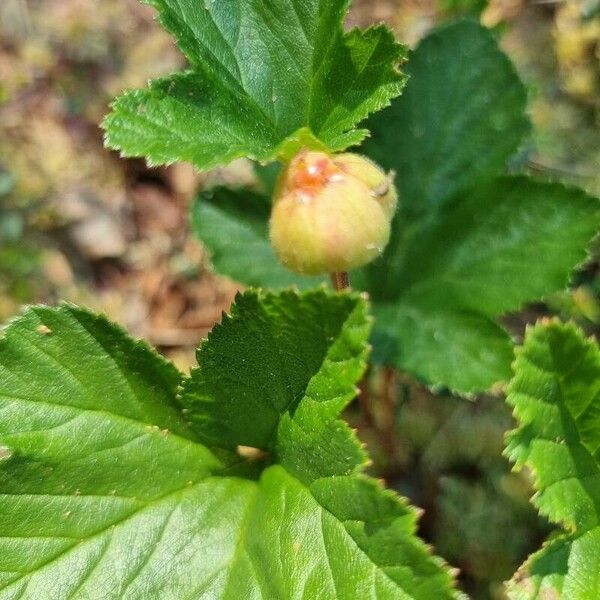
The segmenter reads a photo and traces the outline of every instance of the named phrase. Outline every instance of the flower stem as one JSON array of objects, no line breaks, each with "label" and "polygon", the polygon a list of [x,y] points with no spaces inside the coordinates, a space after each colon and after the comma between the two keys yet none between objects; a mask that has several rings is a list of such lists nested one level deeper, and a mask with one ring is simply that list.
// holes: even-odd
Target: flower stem
[{"label": "flower stem", "polygon": [[348,272],[337,272],[331,274],[331,278],[333,286],[336,291],[341,291],[349,288],[349,277]]}]

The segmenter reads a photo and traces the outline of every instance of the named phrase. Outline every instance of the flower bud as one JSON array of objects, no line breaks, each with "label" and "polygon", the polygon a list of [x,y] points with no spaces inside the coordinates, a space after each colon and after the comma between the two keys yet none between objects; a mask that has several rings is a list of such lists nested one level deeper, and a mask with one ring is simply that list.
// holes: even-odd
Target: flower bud
[{"label": "flower bud", "polygon": [[292,271],[312,275],[348,271],[367,264],[382,253],[389,240],[391,223],[396,207],[397,195],[390,177],[367,158],[353,154],[330,155],[320,152],[303,151],[295,157],[281,175],[277,185],[270,227],[271,241],[281,262]]}]

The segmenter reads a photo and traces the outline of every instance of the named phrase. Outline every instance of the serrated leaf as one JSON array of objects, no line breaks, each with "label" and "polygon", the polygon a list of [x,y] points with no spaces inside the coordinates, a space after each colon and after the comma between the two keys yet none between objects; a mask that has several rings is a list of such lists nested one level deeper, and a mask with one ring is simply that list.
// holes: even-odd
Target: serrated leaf
[{"label": "serrated leaf", "polygon": [[403,219],[420,215],[448,201],[459,191],[502,172],[529,132],[530,125],[525,112],[527,93],[510,61],[499,48],[493,33],[473,21],[461,21],[438,29],[424,39],[415,51],[410,54],[406,69],[410,82],[402,96],[394,101],[391,107],[371,118],[368,123],[373,135],[365,142],[365,152],[387,169],[396,171]]},{"label": "serrated leaf", "polygon": [[238,157],[247,157],[267,162],[279,157],[288,158],[300,145],[339,151],[362,141],[368,131],[355,127],[371,113],[382,108],[401,92],[405,79],[397,67],[404,58],[404,48],[394,40],[393,34],[383,26],[343,33],[342,25],[350,0],[268,0],[249,0],[239,4],[194,0],[149,0],[159,13],[159,21],[174,36],[192,69],[151,82],[149,89],[131,91],[117,99],[104,124],[107,145],[127,156],[144,156],[153,164],[167,164],[184,159],[203,169],[226,163]]},{"label": "serrated leaf", "polygon": [[[503,213],[515,204],[504,200],[507,192],[530,204],[525,197],[530,187],[537,197],[544,192],[534,184],[523,179],[494,181],[493,176],[502,171],[530,129],[525,110],[527,93],[508,58],[500,50],[492,33],[474,22],[466,21],[444,26],[426,37],[411,55],[409,63],[410,83],[404,95],[385,111],[369,120],[374,136],[365,144],[366,153],[386,167],[396,171],[401,203],[393,227],[392,239],[382,258],[354,277],[355,286],[368,290],[375,300],[375,311],[385,317],[383,326],[375,331],[377,358],[414,374],[429,384],[443,385],[463,393],[483,390],[508,377],[511,353],[509,336],[493,320],[550,290],[542,285],[563,287],[574,261],[550,284],[548,271],[535,265],[539,277],[531,277],[532,262],[518,262],[512,255],[529,251],[525,238],[535,237],[535,230],[549,226],[534,221],[532,206],[521,207],[502,224]],[[565,207],[564,222],[579,227],[577,210],[571,216]],[[571,247],[582,252],[591,235]],[[465,287],[457,293],[450,278]],[[529,284],[533,278],[539,284],[535,292]],[[555,203],[570,200],[566,192]],[[520,228],[515,240],[511,226]],[[449,275],[456,268],[462,271],[459,276]],[[477,238],[491,232],[491,238]]]},{"label": "serrated leaf", "polygon": [[[350,295],[327,296],[324,291],[314,291],[301,296],[293,292],[261,297],[251,292],[238,297],[231,314],[215,327],[197,354],[199,366],[183,384],[179,401],[189,412],[190,424],[200,439],[210,446],[234,449],[238,446],[248,446],[271,451],[278,442],[278,431],[283,415],[289,415],[295,423],[300,423],[302,417],[315,417],[318,423],[332,422],[356,394],[355,385],[365,368],[366,348],[364,341],[368,336],[369,329],[365,303]],[[288,446],[294,434],[289,430],[280,441]]]},{"label": "serrated leaf", "polygon": [[533,555],[509,587],[512,598],[534,600],[550,597],[560,597],[571,600],[592,600],[600,596],[600,427],[600,351],[596,343],[589,341],[572,325],[550,322],[541,324],[529,330],[523,347],[518,350],[508,400],[513,407],[519,427],[508,436],[506,453],[518,468],[529,467],[534,474],[536,493],[532,500],[540,512],[567,532],[549,543],[538,553]]},{"label": "serrated leaf", "polygon": [[375,337],[388,340],[378,351],[380,362],[391,362],[430,383],[442,384],[461,392],[480,391],[508,378],[511,356],[509,335],[494,321],[500,316],[568,285],[570,272],[586,259],[586,250],[600,226],[600,202],[579,190],[556,184],[538,182],[528,177],[517,176],[499,178],[458,195],[443,208],[408,228],[394,250],[368,269],[357,282],[368,290],[374,301],[374,312],[382,317],[376,325]]},{"label": "serrated leaf", "polygon": [[[270,459],[251,468],[233,452],[206,447],[183,420],[175,393],[182,376],[143,344],[134,342],[108,321],[71,306],[33,308],[6,329],[0,349],[0,599],[16,600],[99,598],[112,599],[273,599],[296,598],[349,599],[456,598],[449,574],[415,536],[415,512],[405,502],[359,472],[364,456],[351,431],[338,417],[364,367],[365,340],[368,332],[365,303],[356,296],[331,296],[322,291],[308,295],[260,296],[252,292],[240,297],[232,318],[227,318],[201,350],[202,370],[184,383],[184,399],[202,373],[205,382],[221,375],[231,378],[210,389],[221,400],[236,399],[232,422],[279,386],[288,386],[300,396],[273,420],[277,441],[269,445]],[[287,378],[264,377],[270,362],[254,362],[256,353],[266,348],[243,343],[258,324],[273,332],[277,326],[306,334],[292,356],[284,352]],[[243,374],[264,384],[254,397],[244,393],[246,381],[239,382],[240,356],[255,366]],[[320,418],[319,427],[337,432],[313,447],[308,443],[317,429],[300,433],[314,417]],[[204,404],[190,406],[186,417],[197,429]],[[260,429],[264,416],[259,408],[249,425]],[[284,423],[297,425],[294,435],[284,435]],[[212,408],[205,417],[215,420]],[[317,351],[309,343],[314,335]]]},{"label": "serrated leaf", "polygon": [[530,129],[525,113],[526,91],[509,60],[500,50],[492,33],[474,22],[461,22],[440,28],[425,39],[409,59],[410,83],[404,95],[383,113],[372,118],[373,138],[367,142],[365,151],[388,168],[396,170],[401,206],[394,223],[392,238],[383,257],[355,277],[357,287],[368,290],[374,300],[375,312],[386,316],[384,326],[375,331],[376,339],[386,340],[377,353],[381,361],[393,363],[431,384],[447,386],[458,392],[481,391],[508,377],[510,360],[509,337],[494,320],[567,285],[570,271],[584,260],[586,249],[600,226],[600,205],[578,190],[518,177],[493,177],[504,169]]}]

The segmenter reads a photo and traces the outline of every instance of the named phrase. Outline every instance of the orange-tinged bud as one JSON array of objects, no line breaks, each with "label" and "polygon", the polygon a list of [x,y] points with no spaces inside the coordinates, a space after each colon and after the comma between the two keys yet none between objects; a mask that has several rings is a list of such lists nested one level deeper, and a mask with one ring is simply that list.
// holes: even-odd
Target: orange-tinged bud
[{"label": "orange-tinged bud", "polygon": [[322,152],[303,151],[294,158],[282,174],[278,183],[271,219],[271,241],[281,262],[292,271],[311,275],[348,271],[366,264],[381,254],[389,239],[391,222],[396,206],[396,192],[390,177],[367,158],[352,154],[329,155]]}]

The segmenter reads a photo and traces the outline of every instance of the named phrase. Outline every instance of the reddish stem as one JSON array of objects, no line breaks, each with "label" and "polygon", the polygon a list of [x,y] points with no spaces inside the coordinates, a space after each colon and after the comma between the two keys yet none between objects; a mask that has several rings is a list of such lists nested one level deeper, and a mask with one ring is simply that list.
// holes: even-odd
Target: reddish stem
[{"label": "reddish stem", "polygon": [[337,272],[331,274],[331,278],[333,286],[336,291],[340,291],[345,290],[349,288],[349,276],[347,272]]}]

